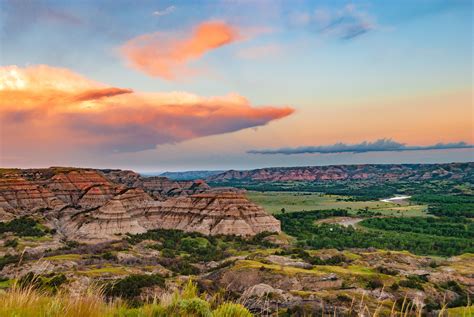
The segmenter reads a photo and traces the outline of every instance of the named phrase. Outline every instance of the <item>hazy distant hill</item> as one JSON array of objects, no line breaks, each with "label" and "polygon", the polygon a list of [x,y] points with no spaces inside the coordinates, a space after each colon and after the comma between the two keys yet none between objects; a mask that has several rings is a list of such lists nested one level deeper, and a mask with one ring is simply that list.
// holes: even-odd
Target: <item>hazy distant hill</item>
[{"label": "hazy distant hill", "polygon": [[221,170],[215,171],[208,171],[205,170],[201,171],[194,171],[172,172],[165,172],[159,175],[175,180],[191,180],[204,179],[224,172],[226,172]]},{"label": "hazy distant hill", "polygon": [[344,165],[322,166],[290,167],[278,167],[239,171],[235,170],[230,170],[222,173],[209,176],[206,180],[212,182],[245,181],[309,181],[344,180],[374,180],[381,181],[410,180],[451,179],[474,180],[474,162],[468,163],[425,164],[394,164],[378,165],[374,164],[362,165]]}]

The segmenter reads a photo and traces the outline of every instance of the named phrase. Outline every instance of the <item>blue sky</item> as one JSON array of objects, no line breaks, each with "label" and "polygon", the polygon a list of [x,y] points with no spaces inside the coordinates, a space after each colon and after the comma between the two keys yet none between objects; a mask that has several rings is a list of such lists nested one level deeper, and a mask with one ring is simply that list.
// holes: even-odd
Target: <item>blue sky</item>
[{"label": "blue sky", "polygon": [[[472,1],[427,1],[250,1],[224,0],[211,1],[2,1],[0,5],[1,39],[0,66],[16,65],[21,68],[42,64],[54,68],[63,68],[86,78],[112,87],[129,88],[135,91],[153,93],[184,92],[205,98],[233,93],[246,98],[252,106],[291,107],[295,112],[273,117],[264,122],[240,124],[244,128],[235,130],[236,122],[228,122],[229,129],[215,128],[203,135],[194,131],[165,142],[157,141],[155,147],[132,153],[99,153],[86,146],[73,155],[41,156],[32,161],[30,153],[5,147],[9,158],[1,162],[4,166],[75,165],[124,167],[150,171],[209,168],[245,168],[272,165],[287,165],[400,161],[423,162],[473,160],[473,152],[467,149],[402,153],[389,157],[375,153],[354,154],[275,156],[271,158],[246,154],[248,150],[270,148],[331,145],[340,142],[351,144],[389,138],[401,143],[415,146],[459,142],[473,143],[472,82],[472,12]],[[172,79],[155,76],[131,64],[130,56],[124,56],[123,47],[133,39],[158,32],[160,37],[154,42],[157,52],[168,49],[165,39],[186,39],[199,25],[218,20],[239,34],[237,38],[204,52],[186,62],[186,75]],[[222,157],[217,164],[209,153],[218,153]],[[53,122],[47,128],[53,130],[57,128]]]}]

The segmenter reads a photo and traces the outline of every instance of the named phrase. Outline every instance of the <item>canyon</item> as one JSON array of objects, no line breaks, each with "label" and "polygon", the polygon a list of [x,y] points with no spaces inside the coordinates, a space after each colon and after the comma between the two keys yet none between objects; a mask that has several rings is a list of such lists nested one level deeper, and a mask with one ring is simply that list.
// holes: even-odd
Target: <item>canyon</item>
[{"label": "canyon", "polygon": [[153,229],[177,229],[209,235],[228,234],[246,236],[252,236],[262,232],[280,232],[280,222],[267,213],[260,207],[247,200],[243,191],[230,188],[210,188],[203,180],[189,181],[174,181],[164,177],[144,177],[132,171],[114,170],[103,170],[54,167],[46,169],[1,169],[0,186],[0,220],[5,221],[22,216],[37,218],[48,227],[55,230],[62,239],[93,243],[122,239],[123,235],[143,233]]}]

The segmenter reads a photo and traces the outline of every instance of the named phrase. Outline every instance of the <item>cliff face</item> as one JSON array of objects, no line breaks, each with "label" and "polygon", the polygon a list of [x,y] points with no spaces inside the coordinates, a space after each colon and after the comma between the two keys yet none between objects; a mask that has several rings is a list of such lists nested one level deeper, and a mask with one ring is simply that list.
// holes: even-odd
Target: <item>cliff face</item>
[{"label": "cliff face", "polygon": [[205,182],[200,180],[192,181],[175,181],[162,176],[147,177],[143,177],[133,171],[111,170],[102,170],[102,172],[106,177],[119,184],[121,184],[127,187],[136,187],[141,188],[155,199],[161,200],[165,200],[170,197],[189,195],[206,191],[210,188]]},{"label": "cliff face", "polygon": [[154,204],[154,200],[141,189],[126,189],[109,200],[102,206],[88,211],[74,215],[65,221],[63,221],[63,231],[70,237],[76,240],[113,240],[126,233],[136,234],[146,232],[145,228],[139,224],[139,220],[145,211]]},{"label": "cliff face", "polygon": [[160,228],[169,229],[180,229],[186,231],[195,231],[210,235],[226,234],[231,235],[251,236],[265,231],[272,232],[280,232],[280,222],[270,215],[265,212],[262,207],[252,203],[241,194],[233,192],[210,192],[183,197],[173,198],[161,203],[157,209],[151,209],[145,213],[145,217],[144,226],[150,229],[158,224]]},{"label": "cliff face", "polygon": [[281,168],[267,168],[243,171],[238,171],[232,170],[219,174],[208,177],[206,181],[215,182],[242,181],[323,181],[346,180],[372,180],[376,181],[399,180],[407,180],[411,181],[435,179],[472,179],[474,171],[474,163],[468,163],[430,164],[399,164],[377,165],[350,165],[328,166],[289,167]]},{"label": "cliff face", "polygon": [[280,232],[280,224],[276,219],[264,212],[262,208],[251,203],[238,191],[227,189],[213,190],[203,181],[173,181],[163,177],[143,177],[133,171],[51,168],[49,169],[14,170],[0,170],[0,222],[24,215],[30,215],[44,218],[46,222],[65,238],[90,242],[119,239],[121,235],[128,233],[136,234],[159,228],[174,229],[199,232],[212,235],[217,234],[254,235],[263,231]]},{"label": "cliff face", "polygon": [[7,213],[12,213],[16,212],[27,213],[46,208],[52,208],[64,206],[66,203],[57,197],[48,189],[34,182],[29,181],[17,174],[6,177],[0,178],[0,209]]}]

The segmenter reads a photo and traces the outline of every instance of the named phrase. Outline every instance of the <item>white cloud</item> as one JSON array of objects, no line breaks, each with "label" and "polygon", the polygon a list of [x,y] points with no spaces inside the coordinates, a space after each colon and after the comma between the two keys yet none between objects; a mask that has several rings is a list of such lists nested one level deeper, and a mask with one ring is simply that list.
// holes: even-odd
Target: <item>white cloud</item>
[{"label": "white cloud", "polygon": [[169,6],[162,10],[157,10],[153,12],[153,15],[156,16],[164,16],[173,13],[176,9],[177,8],[173,5],[171,6]]}]

